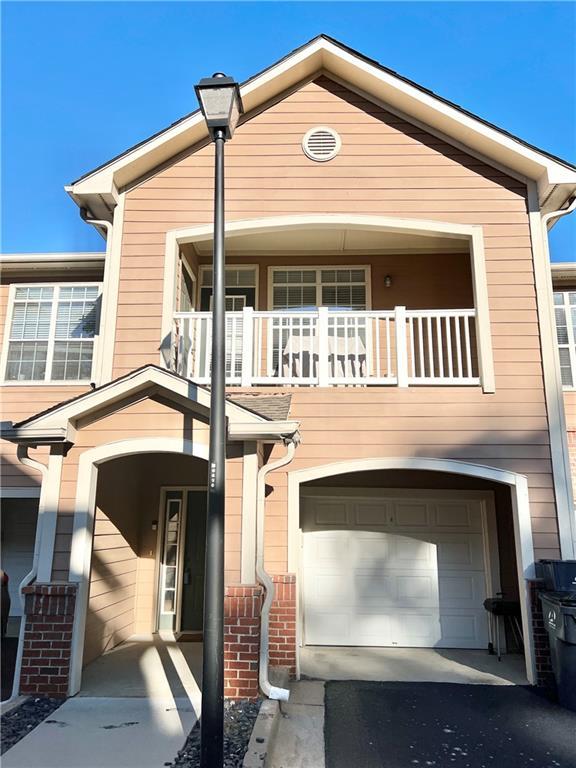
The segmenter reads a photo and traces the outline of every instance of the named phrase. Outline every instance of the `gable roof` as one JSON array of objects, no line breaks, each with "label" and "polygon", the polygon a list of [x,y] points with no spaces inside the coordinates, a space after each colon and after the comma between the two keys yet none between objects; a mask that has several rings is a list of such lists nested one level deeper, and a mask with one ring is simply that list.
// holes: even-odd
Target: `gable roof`
[{"label": "gable roof", "polygon": [[[553,210],[562,206],[576,191],[576,169],[574,165],[528,143],[328,36],[319,35],[243,83],[241,88],[246,120],[250,119],[250,113],[294,86],[321,73],[342,82],[404,117],[442,135],[446,139],[507,168],[518,175],[538,182],[540,202],[543,210]],[[196,110],[78,179],[65,189],[81,207],[88,207],[93,215],[109,219],[119,191],[127,188],[143,176],[196,144],[209,140],[201,110]]]},{"label": "gable roof", "polygon": [[[128,398],[140,394],[144,397],[149,396],[152,387],[156,396],[162,396],[186,407],[197,407],[205,413],[209,413],[210,393],[208,389],[165,369],[150,363],[112,381],[55,405],[11,426],[3,424],[2,437],[13,442],[35,444],[59,442],[74,442],[73,436],[77,422],[116,404],[120,405]],[[248,430],[253,430],[254,434],[280,438],[295,433],[299,422],[278,421],[227,398],[226,415],[229,421],[235,424],[234,434],[237,439]]]}]

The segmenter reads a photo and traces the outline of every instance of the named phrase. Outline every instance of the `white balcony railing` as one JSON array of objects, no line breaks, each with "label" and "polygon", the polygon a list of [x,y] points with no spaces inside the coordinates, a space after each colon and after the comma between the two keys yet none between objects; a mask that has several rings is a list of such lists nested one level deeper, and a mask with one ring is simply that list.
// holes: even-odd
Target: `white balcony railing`
[{"label": "white balcony railing", "polygon": [[[259,385],[296,385],[319,386],[348,385],[476,385],[480,384],[476,346],[475,313],[473,309],[445,310],[407,310],[404,306],[388,311],[333,311],[323,307],[313,311],[256,311],[251,308],[226,314],[226,361],[227,383],[244,386]],[[173,367],[178,373],[199,383],[210,383],[211,312],[187,312],[174,315]]]}]

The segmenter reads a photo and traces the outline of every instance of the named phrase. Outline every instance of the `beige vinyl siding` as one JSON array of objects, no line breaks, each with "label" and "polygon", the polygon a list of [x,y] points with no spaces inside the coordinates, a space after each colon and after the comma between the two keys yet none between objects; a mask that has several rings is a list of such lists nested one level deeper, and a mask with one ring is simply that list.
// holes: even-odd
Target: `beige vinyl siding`
[{"label": "beige vinyl siding", "polygon": [[[318,389],[302,387],[290,390],[293,396],[291,417],[301,420],[302,441],[291,469],[362,457],[397,456],[425,456],[461,459],[520,472],[528,477],[537,558],[559,554],[533,270],[525,185],[321,76],[240,125],[227,148],[227,221],[277,215],[345,212],[477,224],[483,227],[496,386],[496,393],[484,396],[480,388],[445,387]],[[211,145],[197,149],[127,193],[122,255],[122,273],[131,277],[120,282],[118,328],[145,327],[150,339],[116,346],[115,373],[120,374],[158,358],[163,286],[145,272],[162,268],[167,230],[212,221],[213,153]],[[267,566],[272,573],[285,572],[287,561],[286,470],[269,477],[272,489],[267,499]],[[338,156],[328,163],[316,163],[305,158],[300,145],[303,134],[314,125],[327,125],[339,131],[343,146]],[[386,293],[376,294],[390,256],[374,257],[374,303],[388,300]],[[305,253],[291,260],[281,255],[276,263],[317,263],[317,256]],[[266,296],[265,269],[260,269],[260,305]],[[465,298],[454,284],[454,308]],[[424,280],[417,300],[426,301]],[[434,256],[428,256],[428,269],[434,274]],[[265,257],[244,260],[266,265]],[[439,273],[448,257],[438,256]],[[364,256],[356,256],[356,264],[370,263]],[[141,294],[134,286],[141,279]]]},{"label": "beige vinyl siding", "polygon": [[[493,323],[503,323],[508,301],[515,322],[536,321],[534,296],[516,296],[518,271],[522,271],[533,288],[529,229],[526,212],[526,191],[523,185],[335,84],[324,77],[306,85],[240,126],[227,147],[226,213],[229,221],[270,215],[343,212],[421,218],[483,224],[489,265],[489,287],[497,279],[501,294],[492,296]],[[118,329],[137,327],[141,317],[150,337],[115,349],[115,372],[119,374],[158,358],[162,300],[162,283],[148,275],[146,270],[162,268],[166,230],[212,221],[213,148],[206,145],[127,193],[122,253],[122,271],[131,277],[120,281]],[[330,125],[341,134],[341,153],[329,163],[316,163],[307,159],[299,146],[306,129],[318,124]],[[507,267],[518,260],[523,261],[522,270]],[[141,291],[133,284],[141,280]]]},{"label": "beige vinyl siding", "polygon": [[[63,462],[57,529],[57,542],[53,565],[52,578],[65,581],[68,577],[74,507],[77,489],[78,462],[81,454],[92,447],[131,438],[160,437],[185,438],[200,442],[208,443],[208,424],[175,411],[168,407],[150,400],[143,400],[118,410],[79,429],[76,442]],[[140,456],[128,476],[136,482],[139,520],[151,522],[158,519],[159,492],[162,485],[193,485],[199,477],[206,484],[206,463],[199,460],[196,478],[182,466],[181,459],[189,461],[188,457],[155,454],[151,456]],[[235,584],[240,582],[241,546],[242,471],[242,458],[239,447],[228,451],[227,469],[226,576],[227,583]],[[138,583],[146,584],[146,599],[138,604],[138,626],[146,624],[147,611],[151,610],[149,600],[153,592],[153,565],[140,559]],[[155,546],[143,521],[140,530],[144,544],[138,544],[138,551],[142,551],[142,545],[149,554],[143,560],[155,559]],[[117,483],[107,480],[104,472],[102,483],[115,487]],[[181,467],[177,473],[174,467]]]},{"label": "beige vinyl siding", "polygon": [[[52,406],[81,394],[90,388],[85,385],[51,385],[30,383],[0,386],[0,420],[16,423]],[[10,286],[13,283],[21,284],[36,283],[94,282],[101,280],[101,272],[87,274],[54,272],[50,274],[31,272],[8,277],[3,276],[0,285],[0,343],[4,345]],[[16,447],[0,439],[0,475],[5,486],[36,486],[40,484],[40,474],[20,463],[16,456]],[[45,461],[48,453],[46,449],[31,450],[30,455],[34,458]],[[0,378],[3,378],[4,371],[0,371]]]}]

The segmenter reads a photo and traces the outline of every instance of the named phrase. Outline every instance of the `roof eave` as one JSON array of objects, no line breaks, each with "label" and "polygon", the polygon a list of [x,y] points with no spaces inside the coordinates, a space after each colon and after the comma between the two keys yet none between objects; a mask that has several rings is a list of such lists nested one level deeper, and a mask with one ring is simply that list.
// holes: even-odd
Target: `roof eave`
[{"label": "roof eave", "polygon": [[[320,71],[337,76],[408,116],[425,123],[435,130],[508,168],[515,173],[537,182],[541,204],[548,201],[555,192],[566,200],[576,189],[576,169],[524,143],[519,139],[469,113],[340,44],[325,37],[319,37],[240,86],[246,114],[284,91]],[[71,185],[66,190],[79,205],[100,195],[107,203],[114,198],[114,190],[120,190],[176,155],[207,138],[206,126],[202,114],[197,111]]]}]

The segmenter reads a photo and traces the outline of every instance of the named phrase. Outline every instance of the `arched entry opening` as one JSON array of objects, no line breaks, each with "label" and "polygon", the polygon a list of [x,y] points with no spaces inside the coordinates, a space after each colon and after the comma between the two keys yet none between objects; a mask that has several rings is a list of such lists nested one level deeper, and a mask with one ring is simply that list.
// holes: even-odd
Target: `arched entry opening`
[{"label": "arched entry opening", "polygon": [[144,440],[124,441],[85,452],[80,461],[75,521],[71,560],[71,575],[79,587],[73,641],[77,650],[71,677],[71,691],[97,696],[102,684],[130,695],[186,695],[192,689],[199,691],[201,659],[207,463],[204,446],[189,446],[186,454],[166,440],[162,450],[161,440],[151,439],[148,451]]},{"label": "arched entry opening", "polygon": [[[347,647],[354,651],[348,662],[363,670],[367,659],[382,667],[382,675],[395,674],[390,662],[402,659],[402,653],[381,653],[378,649],[425,649],[409,656],[409,664],[427,679],[429,665],[440,664],[447,658],[460,665],[470,662],[478,683],[489,668],[515,679],[534,681],[530,623],[530,608],[525,579],[532,575],[533,556],[525,477],[463,462],[427,459],[377,459],[305,469],[292,473],[289,480],[289,567],[298,574],[299,589],[298,636],[300,672],[322,674],[322,665],[316,666],[318,648],[332,675],[346,672],[346,656],[325,654],[330,648]],[[495,639],[482,604],[486,598],[501,594],[520,603],[524,646],[500,620],[502,644],[509,653],[509,665],[486,665],[488,642]]]}]

